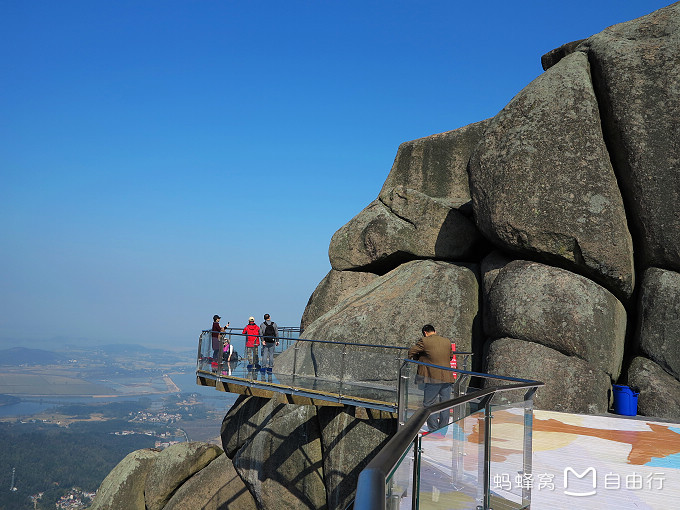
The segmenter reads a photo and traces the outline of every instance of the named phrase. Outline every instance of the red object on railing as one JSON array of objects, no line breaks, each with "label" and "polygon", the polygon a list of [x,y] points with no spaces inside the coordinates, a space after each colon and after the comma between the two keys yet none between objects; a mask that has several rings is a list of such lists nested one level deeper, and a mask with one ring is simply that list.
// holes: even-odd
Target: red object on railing
[{"label": "red object on railing", "polygon": [[[453,368],[457,368],[457,361],[456,354],[454,354],[450,362],[450,367]],[[457,351],[456,350],[456,344],[452,342],[451,347],[453,352]],[[457,374],[455,371],[453,374],[454,380],[457,379]]]}]

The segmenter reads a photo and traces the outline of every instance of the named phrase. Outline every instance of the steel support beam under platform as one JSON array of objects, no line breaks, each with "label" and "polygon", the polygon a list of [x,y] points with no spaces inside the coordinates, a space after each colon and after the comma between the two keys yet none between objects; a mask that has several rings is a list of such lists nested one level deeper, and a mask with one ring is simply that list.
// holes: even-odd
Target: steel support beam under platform
[{"label": "steel support beam under platform", "polygon": [[[366,408],[388,414],[392,417],[396,417],[397,408],[396,397],[396,392],[368,385],[364,386],[353,384],[349,389],[354,390],[353,393],[316,388],[326,385],[330,388],[341,390],[348,385],[333,381],[321,381],[315,378],[295,376],[284,376],[277,374],[265,374],[265,380],[259,380],[255,378],[232,376],[207,371],[197,370],[197,385],[213,387],[217,390],[236,394],[266,398],[279,398],[281,402],[300,405],[329,406],[340,406],[349,405]],[[384,397],[394,393],[393,401],[389,401]],[[266,379],[267,375],[271,375],[271,382]],[[364,393],[361,396],[355,393]]]}]

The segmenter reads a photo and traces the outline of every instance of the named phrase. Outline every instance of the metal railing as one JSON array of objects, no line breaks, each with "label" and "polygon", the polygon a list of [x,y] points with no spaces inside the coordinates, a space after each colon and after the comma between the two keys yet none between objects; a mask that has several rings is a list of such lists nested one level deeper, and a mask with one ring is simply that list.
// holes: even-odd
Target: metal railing
[{"label": "metal railing", "polygon": [[[217,332],[210,330],[203,330],[199,336],[198,351],[198,361],[205,360],[208,358],[222,366],[224,346],[230,344],[238,351],[239,359],[244,357],[245,351],[246,336],[257,336],[262,341],[264,335],[247,335],[242,333],[242,328],[225,328],[225,332]],[[275,347],[275,352],[280,353],[287,349],[290,345],[296,341],[300,331],[300,327],[292,327],[282,326],[278,328],[279,335],[277,337],[279,345]],[[214,349],[212,346],[213,333],[218,335],[218,356],[214,357]]]},{"label": "metal railing", "polygon": [[[289,358],[285,364],[281,363],[280,370],[296,375],[311,375],[328,379],[394,382],[396,390],[403,359],[407,356],[408,347],[390,345],[357,343],[340,340],[297,339],[292,349],[292,356],[287,352]],[[471,352],[453,351],[465,370],[469,367]],[[347,361],[355,358],[358,362]]]},{"label": "metal railing", "polygon": [[[254,375],[250,364],[240,363],[227,363],[222,352],[226,343],[231,343],[242,357],[245,352],[246,335],[240,329],[230,328],[225,332],[220,334],[217,352],[212,347],[212,336],[215,332],[207,330],[202,331],[199,340],[197,367],[197,375],[218,380],[231,380],[254,387],[267,388],[265,383],[277,386],[276,391],[308,396],[312,398],[375,408],[395,413],[399,405],[399,376],[408,347],[296,338],[279,336],[279,345],[275,350],[275,363],[272,375],[260,381]],[[468,369],[472,353],[456,351],[458,365]],[[296,334],[295,328],[286,328]]]},{"label": "metal railing", "polygon": [[[400,429],[360,474],[353,509],[358,510],[381,510],[445,508],[456,508],[473,510],[508,509],[528,509],[531,501],[531,485],[525,482],[531,478],[533,395],[542,382],[450,369],[458,374],[450,400],[426,407],[413,405],[423,394],[414,392],[417,365],[444,368],[411,360],[405,360],[400,375]],[[430,416],[438,413],[447,416],[446,425],[436,430],[428,430],[424,425]],[[507,488],[506,480],[514,480],[517,475],[526,483]],[[465,386],[471,379],[482,383],[483,388],[473,389]],[[504,484],[492,487],[492,481]]]}]

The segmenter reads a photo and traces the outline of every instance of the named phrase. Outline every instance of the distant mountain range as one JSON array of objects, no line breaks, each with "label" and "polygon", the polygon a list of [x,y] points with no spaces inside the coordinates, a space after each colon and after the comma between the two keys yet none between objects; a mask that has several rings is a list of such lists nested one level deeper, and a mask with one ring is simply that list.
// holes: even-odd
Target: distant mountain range
[{"label": "distant mountain range", "polygon": [[9,395],[0,394],[0,407],[5,405],[9,405],[18,403],[22,400],[21,399],[17,397]]},{"label": "distant mountain range", "polygon": [[[27,347],[14,347],[6,349],[0,349],[0,366],[39,365],[46,364],[44,365],[66,362],[84,352],[103,352],[109,355],[134,354],[155,354],[171,352],[165,349],[151,348],[134,344],[108,344],[106,345],[94,345],[90,348],[86,348],[75,346],[65,346],[63,351],[56,352],[50,350],[26,348]],[[178,356],[195,354],[193,350],[184,352],[173,352],[174,355]]]},{"label": "distant mountain range", "polygon": [[28,365],[51,364],[67,361],[69,358],[68,354],[44,350],[21,347],[15,347],[7,349],[0,350],[0,366],[12,366],[28,364]]},{"label": "distant mountain range", "polygon": [[[93,345],[92,350],[96,350],[103,351],[110,354],[137,353],[154,353],[167,352],[167,349],[151,348],[135,344],[106,344],[108,345],[94,346]],[[81,347],[79,350],[83,350]]]}]

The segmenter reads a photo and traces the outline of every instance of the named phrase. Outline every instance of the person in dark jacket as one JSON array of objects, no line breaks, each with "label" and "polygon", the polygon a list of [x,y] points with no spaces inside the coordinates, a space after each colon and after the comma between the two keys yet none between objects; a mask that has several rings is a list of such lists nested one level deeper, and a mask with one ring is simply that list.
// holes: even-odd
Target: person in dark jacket
[{"label": "person in dark jacket", "polygon": [[[428,324],[422,327],[423,337],[414,345],[408,351],[409,358],[430,364],[449,368],[453,353],[450,340],[436,334],[435,328]],[[424,380],[424,388],[423,405],[426,407],[451,399],[451,386],[454,381],[453,372],[443,369],[418,364],[417,374]],[[449,421],[449,409],[431,414],[427,421],[427,425],[430,432],[434,432],[447,426]]]},{"label": "person in dark jacket", "polygon": [[215,362],[218,360],[218,354],[221,348],[220,341],[220,333],[226,331],[226,329],[229,325],[228,321],[226,327],[222,327],[219,322],[221,318],[219,315],[214,315],[213,320],[212,331],[211,335],[213,355],[212,357]]},{"label": "person in dark jacket", "polygon": [[260,332],[263,341],[262,346],[262,366],[261,371],[265,371],[272,372],[273,368],[273,362],[275,346],[279,346],[278,337],[278,328],[276,323],[270,320],[270,314],[264,314],[264,321],[260,326]]}]

